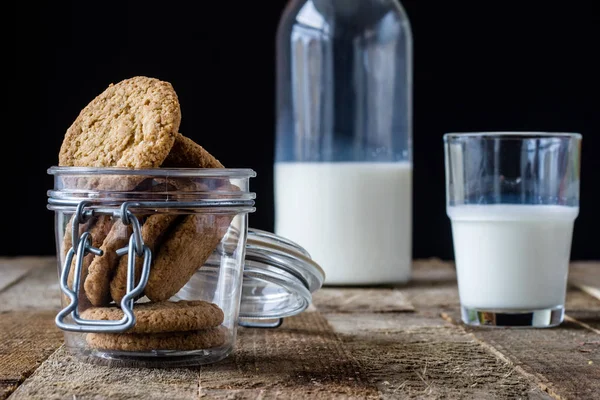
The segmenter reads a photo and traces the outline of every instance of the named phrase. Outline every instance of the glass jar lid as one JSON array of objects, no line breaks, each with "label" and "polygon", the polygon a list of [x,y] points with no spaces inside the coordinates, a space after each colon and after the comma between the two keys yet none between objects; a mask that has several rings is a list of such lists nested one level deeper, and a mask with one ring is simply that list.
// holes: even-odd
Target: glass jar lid
[{"label": "glass jar lid", "polygon": [[[285,238],[263,230],[249,228],[247,232],[238,321],[240,326],[272,328],[278,327],[284,318],[298,314],[305,310],[312,303],[312,293],[320,289],[325,278],[324,272],[304,248]],[[222,254],[233,254],[240,233],[234,227],[229,232],[215,252],[176,296],[181,299],[193,299],[198,297],[206,286],[216,286],[220,268],[227,267],[222,258]]]},{"label": "glass jar lid", "polygon": [[279,325],[282,318],[298,314],[306,309],[312,303],[312,293],[321,288],[325,277],[324,272],[318,264],[312,260],[308,252],[297,244],[285,238],[266,231],[250,228],[248,232],[240,313],[240,324],[247,326],[266,326]]}]

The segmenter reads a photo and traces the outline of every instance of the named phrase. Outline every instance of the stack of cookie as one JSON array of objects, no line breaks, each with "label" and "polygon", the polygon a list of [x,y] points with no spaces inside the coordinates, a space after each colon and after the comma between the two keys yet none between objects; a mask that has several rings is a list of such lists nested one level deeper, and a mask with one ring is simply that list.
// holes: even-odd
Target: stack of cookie
[{"label": "stack of cookie", "polygon": [[[134,314],[136,318],[136,324],[131,330],[124,334],[101,333],[89,333],[86,337],[87,343],[94,348],[136,352],[158,350],[192,350],[212,348],[220,346],[225,342],[226,332],[225,328],[221,327],[224,317],[222,310],[214,304],[202,301],[186,301],[182,300],[177,302],[138,303],[134,308]],[[123,312],[116,307],[92,307],[82,313],[82,318],[94,320],[119,320],[124,316]]]},{"label": "stack of cookie", "polygon": [[[152,250],[153,260],[144,294],[150,303],[136,304],[134,310],[137,320],[135,327],[125,334],[89,334],[87,338],[89,344],[94,347],[132,351],[147,349],[180,349],[213,347],[222,344],[224,336],[218,327],[223,321],[223,312],[214,304],[202,302],[172,302],[166,301],[177,293],[214,251],[229,227],[232,216],[204,214],[175,215],[159,213],[140,217],[143,241]],[[202,147],[179,132],[181,113],[178,97],[171,84],[154,78],[138,76],[111,85],[86,106],[66,132],[59,154],[59,165],[79,167],[115,167],[145,169],[167,167],[178,168],[223,168],[222,164]],[[127,256],[118,257],[116,250],[127,246],[131,232],[131,225],[126,225],[120,220],[103,214],[80,226],[80,232],[89,231],[93,241],[92,245],[104,251],[102,257],[89,254],[84,259],[80,285],[79,303],[85,317],[92,319],[121,319],[122,311],[117,307],[126,292]],[[126,177],[118,180],[102,177],[88,178],[81,187],[97,190],[142,190],[147,183],[141,178]],[[64,255],[70,249],[72,242],[70,226],[66,226],[63,244]],[[136,259],[136,278],[141,274],[141,259]],[[74,267],[67,282],[72,288]]]}]

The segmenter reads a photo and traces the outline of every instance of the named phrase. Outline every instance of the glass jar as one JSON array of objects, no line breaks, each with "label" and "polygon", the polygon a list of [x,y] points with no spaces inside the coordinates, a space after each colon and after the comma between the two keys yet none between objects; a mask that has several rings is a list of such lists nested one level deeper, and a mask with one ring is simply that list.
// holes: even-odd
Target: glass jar
[{"label": "glass jar", "polygon": [[274,173],[275,213],[275,232],[302,244],[327,273],[325,284],[340,285],[394,284],[408,281],[411,275],[412,247],[412,35],[407,15],[400,3],[394,0],[290,0],[279,21],[276,44],[276,141]]},{"label": "glass jar", "polygon": [[302,312],[310,304],[313,292],[321,287],[325,274],[303,248],[291,241],[268,232],[248,228],[248,214],[254,211],[255,194],[249,191],[249,179],[256,174],[250,169],[160,169],[137,170],[110,168],[53,167],[47,172],[54,176],[54,189],[49,191],[48,208],[55,213],[55,235],[63,309],[56,315],[56,325],[64,331],[66,349],[84,360],[126,366],[188,366],[212,363],[224,359],[234,350],[238,326],[263,327],[278,327],[285,317]]}]

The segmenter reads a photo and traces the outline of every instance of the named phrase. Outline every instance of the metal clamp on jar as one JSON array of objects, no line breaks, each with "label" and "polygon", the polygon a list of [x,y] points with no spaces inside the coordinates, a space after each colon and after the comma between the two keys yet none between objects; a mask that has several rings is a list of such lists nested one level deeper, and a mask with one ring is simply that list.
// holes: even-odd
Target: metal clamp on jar
[{"label": "metal clamp on jar", "polygon": [[249,179],[256,174],[250,169],[160,169],[138,170],[111,168],[52,167],[47,172],[54,176],[54,189],[49,191],[48,209],[55,211],[55,234],[63,309],[56,315],[56,325],[64,331],[66,347],[74,354],[91,361],[110,361],[111,365],[157,365],[182,366],[212,363],[227,357],[234,349],[238,326],[269,328],[279,327],[284,318],[304,311],[311,303],[312,295],[323,283],[324,273],[303,248],[284,238],[265,231],[248,228],[248,214],[254,211],[254,194],[248,190]]}]

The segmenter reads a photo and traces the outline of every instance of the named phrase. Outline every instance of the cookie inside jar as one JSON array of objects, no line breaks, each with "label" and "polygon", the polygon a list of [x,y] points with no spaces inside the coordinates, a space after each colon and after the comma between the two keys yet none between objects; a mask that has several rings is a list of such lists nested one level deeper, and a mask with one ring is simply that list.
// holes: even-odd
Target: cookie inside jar
[{"label": "cookie inside jar", "polygon": [[[239,311],[247,230],[247,214],[253,211],[253,193],[248,192],[248,181],[254,172],[222,169],[161,169],[132,171],[99,168],[92,170],[105,182],[110,178],[117,179],[121,176],[142,178],[137,188],[123,191],[79,189],[75,186],[61,185],[60,197],[72,199],[74,205],[82,198],[88,198],[84,221],[70,208],[60,208],[57,236],[60,240],[60,262],[67,288],[74,292],[72,298],[63,292],[63,308],[72,305],[71,299],[76,297],[79,319],[88,327],[81,333],[65,332],[66,346],[96,361],[133,362],[138,365],[145,359],[154,357],[169,365],[195,365],[223,358],[233,350]],[[136,323],[126,329],[109,331],[90,329],[90,322],[112,322],[116,324],[126,319],[126,307],[130,307]],[[91,252],[67,259],[76,242],[84,240],[84,234],[88,234],[88,246],[97,248],[101,254]],[[91,170],[65,169],[56,168],[61,180],[73,182],[72,176],[89,174]],[[146,252],[140,255],[136,251],[136,231]],[[124,217],[123,205],[127,205],[128,220]],[[73,229],[73,222],[78,223],[79,229]],[[132,295],[138,286],[141,290]]]},{"label": "cookie inside jar", "polygon": [[255,175],[252,170],[227,170],[220,161],[195,141],[179,132],[181,113],[177,95],[170,83],[147,77],[133,77],[111,85],[86,106],[66,132],[59,154],[59,166],[53,171],[55,182],[54,198],[57,215],[57,242],[60,268],[64,276],[63,305],[69,313],[66,320],[84,327],[76,329],[64,323],[66,343],[74,351],[117,361],[123,357],[180,357],[175,363],[186,365],[182,357],[191,356],[190,365],[211,362],[226,356],[233,347],[239,304],[248,213],[253,211],[253,194],[248,191],[248,179]]}]

